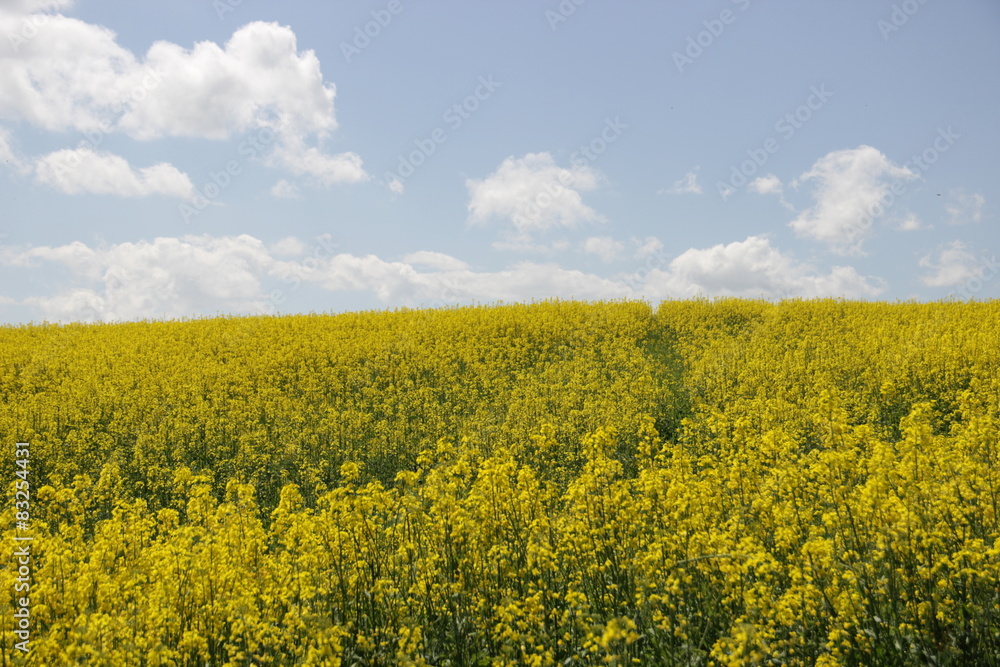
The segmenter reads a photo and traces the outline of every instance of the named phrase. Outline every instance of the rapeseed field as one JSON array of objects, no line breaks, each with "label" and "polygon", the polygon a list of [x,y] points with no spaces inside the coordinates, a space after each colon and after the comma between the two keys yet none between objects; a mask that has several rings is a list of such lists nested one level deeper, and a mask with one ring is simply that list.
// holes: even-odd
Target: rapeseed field
[{"label": "rapeseed field", "polygon": [[[18,560],[4,557],[0,584],[8,605],[0,620],[0,665],[451,665],[997,665],[1000,653],[1000,302],[881,303],[834,300],[761,301],[726,299],[662,302],[549,302],[445,309],[86,325],[0,327],[0,434],[9,489],[0,524],[9,551],[30,535],[31,573],[20,593]],[[16,650],[20,598],[29,594],[30,653]],[[19,525],[14,488],[30,487],[30,524]],[[27,467],[15,464],[15,442],[27,444]]]}]

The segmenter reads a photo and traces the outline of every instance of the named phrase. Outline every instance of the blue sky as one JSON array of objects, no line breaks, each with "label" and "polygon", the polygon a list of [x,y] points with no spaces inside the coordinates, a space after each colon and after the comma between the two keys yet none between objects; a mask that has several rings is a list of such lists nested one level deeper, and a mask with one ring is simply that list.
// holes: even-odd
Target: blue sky
[{"label": "blue sky", "polygon": [[995,185],[1000,144],[1000,4],[993,0],[811,1],[717,0],[703,3],[558,1],[496,3],[381,1],[336,3],[217,0],[128,3],[91,0],[0,0],[0,322],[125,320],[209,315],[339,311],[563,298],[677,298],[725,295],[770,298],[833,296],[862,299],[997,298],[1000,293]]}]

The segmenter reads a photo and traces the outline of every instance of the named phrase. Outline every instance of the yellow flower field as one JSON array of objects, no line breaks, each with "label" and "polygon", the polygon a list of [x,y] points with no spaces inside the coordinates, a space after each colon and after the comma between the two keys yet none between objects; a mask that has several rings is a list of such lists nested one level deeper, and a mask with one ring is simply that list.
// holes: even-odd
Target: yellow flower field
[{"label": "yellow flower field", "polygon": [[[8,602],[0,621],[0,665],[1000,665],[1000,302],[870,303],[829,300],[769,302],[727,299],[665,302],[655,309],[642,302],[554,302],[429,310],[89,325],[0,327],[0,437],[10,489],[1,524],[5,545],[31,535],[30,652],[15,649],[18,562],[4,558],[0,587]],[[18,530],[14,503],[16,442],[30,443],[31,527]]]}]

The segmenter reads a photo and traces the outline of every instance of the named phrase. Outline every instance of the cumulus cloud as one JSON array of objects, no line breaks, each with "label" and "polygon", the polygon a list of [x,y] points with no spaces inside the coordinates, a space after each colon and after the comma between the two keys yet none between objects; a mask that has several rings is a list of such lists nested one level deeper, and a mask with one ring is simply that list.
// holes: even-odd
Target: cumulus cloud
[{"label": "cumulus cloud", "polygon": [[295,34],[289,27],[257,21],[239,28],[223,48],[212,42],[199,42],[190,50],[168,42],[157,42],[148,51],[145,64],[164,79],[144,99],[133,105],[120,121],[120,127],[139,139],[167,136],[187,136],[223,138],[255,128],[269,127],[280,135],[299,137],[309,133],[325,133],[337,128],[334,112],[335,86],[323,82],[319,61],[313,51],[298,52]]},{"label": "cumulus cloud", "polygon": [[611,262],[618,258],[624,249],[624,244],[608,236],[601,237],[589,237],[582,243],[581,248],[584,253],[597,255],[603,262]]},{"label": "cumulus cloud", "polygon": [[510,157],[504,160],[494,173],[482,180],[469,179],[465,182],[470,195],[468,207],[470,224],[480,224],[494,218],[506,220],[520,233],[524,234],[556,228],[573,228],[584,222],[603,221],[603,217],[582,202],[581,192],[595,189],[600,181],[598,173],[586,164],[569,168],[559,167],[548,152],[526,154],[520,158]]},{"label": "cumulus cloud", "polygon": [[301,240],[290,236],[268,247],[258,239],[246,235],[235,237],[188,236],[94,247],[78,242],[57,246],[42,246],[0,255],[0,264],[18,268],[21,272],[46,271],[48,264],[62,265],[75,279],[56,293],[30,296],[22,302],[37,309],[46,319],[61,321],[110,321],[219,312],[271,312],[275,304],[269,301],[265,280],[280,281],[285,293],[305,284],[331,291],[370,291],[388,305],[440,305],[465,300],[523,300],[552,294],[588,298],[609,298],[618,295],[614,281],[550,265],[524,263],[499,272],[477,272],[461,260],[440,252],[420,251],[404,256],[402,261],[388,261],[373,255],[334,254],[335,245],[322,238],[312,253]]},{"label": "cumulus cloud", "polygon": [[83,193],[117,195],[123,197],[138,197],[156,194],[189,199],[194,193],[194,187],[188,176],[171,165],[164,163],[134,170],[123,157],[82,147],[81,148],[56,151],[38,159],[35,165],[35,174],[38,181],[57,189],[66,194],[78,194]]},{"label": "cumulus cloud", "polygon": [[697,174],[698,166],[695,170],[689,171],[683,178],[676,181],[666,192],[674,194],[702,194],[702,189],[697,180]]},{"label": "cumulus cloud", "polygon": [[750,236],[744,241],[718,245],[704,249],[690,249],[675,258],[664,268],[655,268],[647,273],[644,284],[633,288],[647,296],[658,298],[685,298],[701,295],[709,295],[770,298],[836,296],[857,298],[875,296],[886,289],[881,280],[862,276],[852,267],[837,266],[825,274],[816,271],[814,267],[797,261],[772,246],[766,237]]},{"label": "cumulus cloud", "polygon": [[935,253],[928,254],[919,260],[919,266],[932,270],[921,277],[921,282],[925,285],[933,287],[944,287],[957,285],[968,280],[976,274],[977,264],[976,258],[969,250],[967,245],[957,240],[949,243]]},{"label": "cumulus cloud", "polygon": [[954,225],[960,225],[972,222],[981,222],[985,199],[983,195],[978,193],[969,193],[961,189],[954,189],[949,192],[949,201],[946,207],[949,216],[948,223]]},{"label": "cumulus cloud", "polygon": [[298,53],[293,30],[275,23],[253,22],[237,30],[223,47],[211,42],[199,42],[189,49],[164,41],[155,42],[142,60],[117,43],[117,34],[106,28],[61,15],[50,16],[43,30],[15,52],[9,45],[0,54],[0,77],[5,93],[0,104],[0,111],[48,130],[93,130],[109,126],[138,139],[180,136],[222,139],[254,128],[268,127],[276,132],[299,136],[306,133],[324,133],[336,128],[334,113],[335,86],[323,82],[318,59],[312,51]]},{"label": "cumulus cloud", "polygon": [[[43,246],[0,257],[0,264],[19,267],[21,271],[47,271],[47,263],[65,266],[75,279],[56,293],[30,296],[22,302],[37,309],[46,319],[58,321],[110,321],[229,312],[271,312],[265,280],[280,280],[286,292],[304,284],[330,291],[370,291],[388,305],[442,305],[472,300],[513,301],[552,296],[604,299],[622,296],[620,284],[613,280],[551,264],[524,262],[500,271],[478,272],[459,259],[440,252],[420,251],[404,256],[401,261],[389,261],[375,256],[328,252],[331,246],[303,258],[304,243],[290,236],[269,248],[259,240],[246,235],[237,237],[188,236],[96,247],[77,242],[60,246]],[[299,259],[277,259],[278,254]]]},{"label": "cumulus cloud", "polygon": [[[173,136],[223,140],[250,131],[267,129],[277,137],[267,159],[268,164],[312,177],[320,185],[364,180],[368,177],[356,153],[327,153],[321,145],[337,126],[334,106],[335,84],[324,82],[318,57],[310,50],[299,52],[295,34],[289,27],[258,21],[239,28],[223,46],[205,40],[188,49],[162,40],[153,44],[142,58],[118,44],[114,31],[59,14],[44,15],[44,26],[23,42],[0,41],[0,119],[21,120],[48,131],[82,131],[87,137],[121,132],[139,141]],[[17,34],[26,20],[43,20],[7,11],[0,12],[0,33]],[[45,3],[18,2],[21,11],[32,11]]]},{"label": "cumulus cloud", "polygon": [[[98,130],[107,121],[118,116],[133,87],[143,76],[142,69],[132,54],[118,45],[113,31],[61,15],[35,14],[36,3],[18,3],[30,13],[0,11],[0,31],[10,38],[0,41],[0,87],[5,93],[0,99],[0,117],[22,120],[47,130],[62,131],[73,129],[84,131]],[[33,26],[34,30],[25,31],[27,25]]]},{"label": "cumulus cloud", "polygon": [[879,151],[869,146],[862,145],[858,148],[831,152],[816,162],[809,171],[800,176],[796,182],[814,182],[815,205],[802,213],[789,224],[799,235],[824,242],[835,252],[841,254],[861,254],[861,247],[871,228],[871,221],[882,213],[886,202],[895,196],[890,190],[893,183],[917,178],[917,174],[905,167],[895,165]]},{"label": "cumulus cloud", "polygon": [[24,303],[37,307],[47,318],[58,320],[109,321],[182,315],[219,309],[249,311],[260,296],[260,277],[275,264],[262,242],[249,235],[234,237],[187,236],[180,238],[158,238],[151,242],[124,243],[102,248],[91,248],[79,242],[61,246],[45,246],[32,248],[11,259],[7,263],[31,268],[45,262],[65,265],[76,275],[77,283],[57,294],[29,297]]},{"label": "cumulus cloud", "polygon": [[[825,274],[772,247],[766,237],[748,237],[745,241],[687,251],[669,261],[665,258],[639,273],[603,276],[550,263],[524,261],[497,271],[478,271],[465,262],[448,254],[427,250],[406,254],[399,261],[341,252],[324,236],[310,246],[291,236],[269,246],[252,236],[214,237],[203,235],[92,247],[80,242],[7,251],[0,255],[0,265],[15,267],[27,276],[33,271],[50,273],[48,264],[63,265],[74,278],[54,293],[32,295],[21,301],[51,320],[122,320],[231,312],[273,312],[274,284],[282,285],[276,292],[285,295],[305,284],[314,290],[370,292],[388,306],[435,306],[474,301],[521,301],[551,297],[590,299],[639,298],[655,299],[706,295],[762,297],[817,296],[865,297],[877,295],[885,288],[878,279],[859,275],[854,268],[837,266]],[[608,246],[604,241],[593,246],[598,249]],[[649,249],[657,246],[647,239]]]}]

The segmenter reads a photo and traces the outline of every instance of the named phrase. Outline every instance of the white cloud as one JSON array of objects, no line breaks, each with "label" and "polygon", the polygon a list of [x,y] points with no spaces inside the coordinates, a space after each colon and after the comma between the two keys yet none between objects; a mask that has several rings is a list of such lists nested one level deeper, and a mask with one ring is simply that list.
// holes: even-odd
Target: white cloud
[{"label": "white cloud", "polygon": [[675,182],[667,192],[675,194],[702,194],[702,187],[698,184],[696,172],[698,167],[694,170],[690,171],[681,179]]},{"label": "white cloud", "polygon": [[9,263],[37,267],[39,260],[61,264],[71,269],[81,281],[91,283],[84,287],[75,284],[63,292],[48,296],[29,297],[25,302],[38,308],[47,318],[61,320],[108,321],[182,315],[219,310],[250,311],[260,296],[260,277],[275,264],[262,242],[252,237],[244,235],[236,237],[187,236],[180,238],[158,238],[151,242],[125,243],[94,249],[78,243],[55,247],[35,247]]},{"label": "white cloud", "polygon": [[37,266],[37,259],[63,264],[76,273],[89,279],[97,279],[100,274],[96,252],[84,243],[80,242],[74,242],[66,245],[55,247],[43,246],[35,247],[23,252],[5,255],[4,262],[12,266],[23,267],[27,268]]},{"label": "white cloud", "polygon": [[363,167],[362,159],[357,154],[350,152],[330,155],[315,147],[306,147],[299,137],[290,137],[281,145],[277,146],[267,162],[273,166],[282,167],[294,174],[312,176],[320,185],[329,185],[337,183],[353,183],[367,180],[369,176]]},{"label": "white cloud", "polygon": [[335,255],[303,278],[331,290],[372,290],[386,303],[415,305],[433,300],[521,300],[552,296],[594,299],[629,297],[661,298],[694,296],[698,294],[780,298],[796,296],[842,296],[854,298],[873,297],[883,292],[886,286],[880,279],[861,276],[853,267],[837,266],[825,274],[773,248],[765,237],[750,237],[743,241],[701,250],[692,249],[675,258],[665,270],[653,269],[635,279],[632,275],[613,279],[562,267],[551,263],[522,262],[504,270],[493,272],[476,272],[455,258],[425,251],[404,257],[402,262],[389,262],[372,255],[361,257],[347,254]]},{"label": "white cloud", "polygon": [[769,174],[766,176],[759,177],[750,183],[748,187],[750,191],[762,194],[781,194],[783,190],[781,180],[773,174]]},{"label": "white cloud", "polygon": [[415,266],[429,268],[441,271],[461,271],[470,269],[468,264],[458,259],[443,253],[431,251],[419,251],[417,252],[408,254],[403,257],[401,261]]},{"label": "white cloud", "polygon": [[277,133],[297,137],[310,133],[325,133],[337,128],[334,112],[335,86],[323,83],[319,60],[312,50],[298,53],[295,34],[289,27],[257,21],[239,28],[223,48],[212,42],[199,42],[190,50],[168,42],[157,42],[147,51],[146,64],[155,72],[162,73],[162,80],[144,100],[134,105],[120,121],[121,128],[140,138],[167,136],[190,136],[224,138],[253,128],[268,127]]},{"label": "white cloud", "polygon": [[395,195],[401,195],[404,193],[405,189],[404,183],[398,179],[392,179],[388,184],[389,190]]},{"label": "white cloud", "polygon": [[510,157],[504,160],[495,172],[483,180],[470,179],[465,182],[471,197],[468,205],[470,224],[482,223],[492,218],[507,219],[519,233],[528,233],[562,227],[572,228],[583,222],[603,221],[603,217],[583,203],[580,192],[595,189],[600,181],[598,173],[587,165],[560,168],[548,152],[527,154],[520,158]]},{"label": "white cloud", "polygon": [[272,196],[279,198],[299,198],[299,188],[285,179],[280,179],[271,189]]},{"label": "white cloud", "polygon": [[954,189],[949,192],[949,203],[945,206],[949,216],[948,224],[960,225],[972,222],[981,222],[985,199],[983,195],[978,193],[969,193],[959,189]]},{"label": "white cloud", "polygon": [[929,254],[919,259],[919,266],[933,270],[921,277],[921,282],[925,285],[933,287],[943,287],[956,285],[965,282],[976,274],[977,261],[974,255],[968,251],[968,246],[960,241],[956,240],[946,245],[936,253],[936,258]]},{"label": "white cloud", "polygon": [[[45,25],[29,40],[16,46],[0,41],[0,118],[21,120],[50,131],[81,130],[95,146],[106,133],[122,132],[138,140],[172,137],[225,139],[244,132],[271,132],[276,139],[267,163],[314,177],[322,185],[367,179],[360,159],[355,153],[326,154],[321,144],[337,126],[334,110],[335,85],[323,81],[319,60],[312,50],[298,52],[295,33],[286,26],[256,21],[238,29],[224,46],[201,41],[189,49],[162,40],[153,44],[142,59],[118,44],[114,31],[58,14],[45,16]],[[0,33],[18,32],[25,17],[0,12]]]},{"label": "white cloud", "polygon": [[690,297],[698,294],[758,297],[819,296],[867,297],[879,294],[884,288],[880,280],[861,276],[852,267],[836,267],[823,274],[772,247],[767,239],[758,237],[705,249],[691,249],[653,269],[634,276],[601,276],[548,263],[522,262],[498,271],[476,271],[465,262],[441,252],[419,251],[404,256],[401,261],[388,261],[374,255],[334,254],[328,243],[322,252],[307,253],[304,243],[291,236],[268,246],[252,236],[233,237],[188,236],[93,247],[78,242],[56,247],[44,246],[0,254],[0,265],[16,267],[27,276],[33,271],[51,273],[45,263],[65,266],[75,279],[55,293],[33,295],[21,301],[51,320],[122,320],[231,312],[270,312],[274,305],[267,297],[275,291],[264,282],[282,281],[282,295],[304,284],[325,291],[369,291],[386,304],[396,306],[440,305],[477,301],[520,301],[552,297],[589,299]]},{"label": "white cloud", "polygon": [[816,162],[810,170],[798,178],[798,182],[815,181],[815,206],[803,212],[789,224],[798,234],[824,242],[835,252],[842,254],[861,254],[861,247],[871,227],[871,222],[883,212],[884,202],[896,196],[889,190],[893,182],[917,178],[917,174],[906,168],[895,165],[876,149],[862,144],[859,148],[831,152]]},{"label": "white cloud", "polygon": [[581,248],[585,253],[598,255],[603,262],[611,262],[618,258],[621,253],[624,249],[624,244],[609,237],[605,236],[603,237],[591,237],[586,239],[582,244]]},{"label": "white cloud", "polygon": [[44,271],[44,262],[66,266],[76,279],[55,294],[29,296],[23,303],[37,308],[46,319],[61,321],[106,321],[185,316],[195,313],[268,311],[264,279],[283,279],[287,285],[305,283],[331,291],[359,290],[372,292],[383,302],[396,305],[435,305],[476,300],[524,300],[555,296],[601,299],[622,297],[621,286],[613,280],[548,264],[525,262],[497,272],[475,272],[464,262],[443,253],[422,250],[393,263],[372,255],[331,254],[320,253],[301,260],[276,260],[275,255],[301,255],[303,245],[295,238],[282,239],[269,249],[259,240],[246,235],[237,237],[186,236],[91,248],[80,242],[56,247],[43,246],[0,258],[0,263],[26,270]]},{"label": "white cloud", "polygon": [[[76,130],[93,131],[120,115],[123,101],[128,99],[134,85],[142,79],[142,68],[131,53],[117,45],[113,31],[60,15],[37,14],[33,16],[0,13],[0,32],[9,37],[0,41],[0,87],[5,93],[0,99],[0,117],[25,120],[35,126],[54,131]],[[25,33],[24,26],[29,23],[37,27]],[[14,34],[21,39],[10,39]]]},{"label": "white cloud", "polygon": [[189,199],[195,192],[189,177],[171,165],[163,163],[135,170],[122,157],[108,153],[96,152],[88,148],[60,150],[39,158],[35,166],[36,180],[68,194],[90,193],[114,195],[124,197],[138,197],[157,194]]},{"label": "white cloud", "polygon": [[781,298],[792,297],[842,296],[856,298],[878,295],[885,289],[879,280],[859,275],[853,267],[835,267],[827,274],[818,273],[813,267],[796,261],[790,256],[772,247],[768,239],[760,236],[750,236],[744,241],[718,245],[705,249],[690,249],[673,259],[665,269],[657,268],[649,271],[645,281],[638,291],[647,296],[658,298],[687,298],[699,295]]}]

